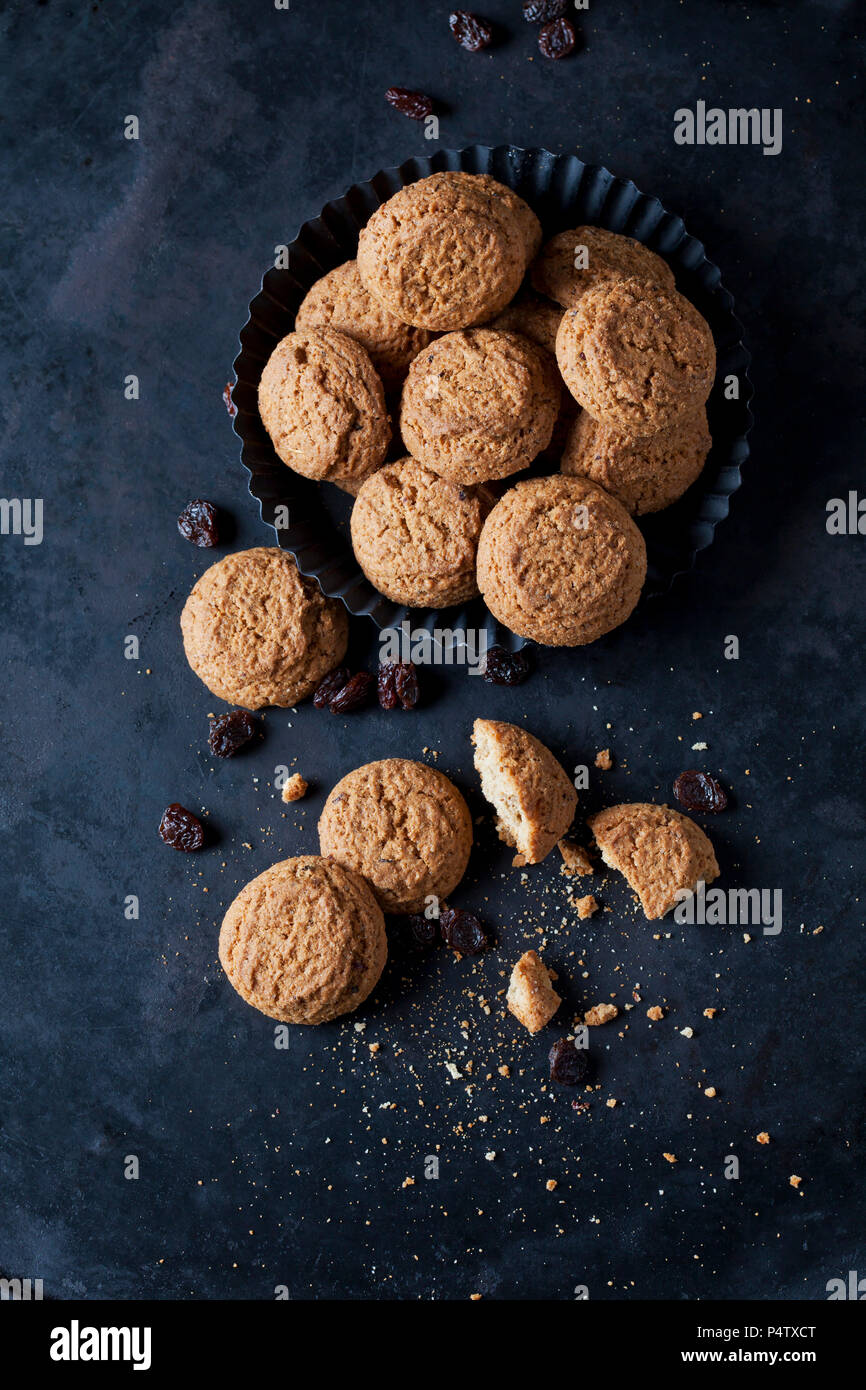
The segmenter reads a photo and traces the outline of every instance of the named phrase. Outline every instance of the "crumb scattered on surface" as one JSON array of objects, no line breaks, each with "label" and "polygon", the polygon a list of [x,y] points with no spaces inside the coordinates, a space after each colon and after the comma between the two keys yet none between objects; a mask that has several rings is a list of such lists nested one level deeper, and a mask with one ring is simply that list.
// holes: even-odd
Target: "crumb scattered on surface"
[{"label": "crumb scattered on surface", "polygon": [[595,897],[591,893],[578,899],[574,898],[569,898],[570,905],[574,907],[580,920],[584,920],[592,916],[598,909],[599,905]]},{"label": "crumb scattered on surface", "polygon": [[758,1133],[756,1137],[758,1143],[764,1145],[770,1144],[770,1137],[769,1132],[763,1131]]},{"label": "crumb scattered on surface", "polygon": [[711,1019],[715,1017],[718,1011],[716,1007],[709,1007],[703,1010],[703,1016],[706,1018]]},{"label": "crumb scattered on surface", "polygon": [[602,770],[610,770],[613,765],[613,760],[609,749],[603,749],[598,752],[595,759],[595,767]]},{"label": "crumb scattered on surface", "polygon": [[670,1164],[674,1164],[678,1161],[676,1157],[673,1153],[665,1152],[663,1154],[664,1159]]},{"label": "crumb scattered on surface", "polygon": [[791,1175],[789,1178],[789,1184],[795,1188],[799,1188],[802,1181],[802,1177],[798,1175]]},{"label": "crumb scattered on surface", "polygon": [[287,803],[294,802],[301,799],[305,796],[308,789],[308,782],[298,773],[294,773],[288,780],[285,785],[282,792],[282,800]]},{"label": "crumb scattered on surface", "polygon": [[555,1190],[558,1185],[557,1180],[553,1179],[547,1179],[545,1186],[547,1191],[551,1192]]},{"label": "crumb scattered on surface", "polygon": [[664,1017],[664,1012],[661,1006],[657,1005],[653,1005],[648,1008],[646,1012],[648,1018],[654,1021],[661,1021]]},{"label": "crumb scattered on surface", "polygon": [[563,839],[558,842],[558,848],[563,860],[560,870],[561,874],[569,876],[586,876],[594,873],[593,861],[588,853],[584,848],[569,840]]},{"label": "crumb scattered on surface", "polygon": [[616,1006],[608,1003],[601,1003],[594,1006],[584,1014],[584,1023],[590,1026],[599,1026],[615,1019],[618,1015],[619,1011]]}]

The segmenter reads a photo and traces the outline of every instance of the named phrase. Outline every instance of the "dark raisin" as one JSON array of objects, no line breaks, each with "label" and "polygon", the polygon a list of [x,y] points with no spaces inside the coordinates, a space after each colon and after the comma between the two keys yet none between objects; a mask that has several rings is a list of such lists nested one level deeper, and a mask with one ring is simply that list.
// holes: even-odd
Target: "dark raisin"
[{"label": "dark raisin", "polygon": [[331,712],[336,714],[356,711],[368,703],[375,685],[375,678],[370,672],[362,671],[352,676],[341,689],[331,696],[328,705]]},{"label": "dark raisin", "polygon": [[544,25],[540,32],[538,41],[539,49],[543,56],[554,59],[560,59],[565,57],[573,51],[576,43],[576,35],[573,26],[567,19],[558,18]]},{"label": "dark raisin", "polygon": [[694,770],[686,770],[678,776],[673,785],[674,796],[686,809],[697,812],[716,813],[725,810],[728,804],[728,796],[721,784],[712,775]]},{"label": "dark raisin", "polygon": [[522,652],[510,653],[500,646],[495,645],[488,648],[483,673],[484,679],[490,683],[509,686],[517,685],[527,678],[530,670],[529,658]]},{"label": "dark raisin", "polygon": [[523,16],[526,21],[532,23],[546,23],[557,18],[564,16],[568,7],[568,0],[527,0],[523,5]]},{"label": "dark raisin", "polygon": [[413,709],[419,701],[419,683],[416,669],[413,663],[409,662],[395,664],[395,687],[401,706],[405,710]]},{"label": "dark raisin", "polygon": [[493,29],[487,21],[472,13],[464,10],[458,10],[450,13],[449,24],[452,34],[460,45],[469,51],[476,52],[489,46],[493,38]]},{"label": "dark raisin", "polygon": [[224,403],[228,414],[233,418],[237,413],[237,408],[232,399],[233,383],[229,382],[225,386],[222,394]]},{"label": "dark raisin", "polygon": [[407,917],[408,927],[415,945],[425,949],[432,947],[436,943],[438,932],[438,922],[434,919],[429,919],[423,914],[412,914]]},{"label": "dark raisin", "polygon": [[424,120],[433,113],[433,101],[428,95],[415,91],[398,87],[390,87],[385,94],[385,99],[400,113],[415,120]]},{"label": "dark raisin", "polygon": [[586,1049],[578,1049],[573,1042],[564,1037],[557,1040],[550,1049],[549,1054],[550,1080],[562,1085],[575,1086],[584,1081],[588,1071],[589,1061]]},{"label": "dark raisin", "polygon": [[166,844],[180,851],[188,852],[200,849],[204,842],[204,828],[198,818],[178,803],[171,803],[164,812],[159,827],[159,834]]},{"label": "dark raisin", "polygon": [[395,677],[396,665],[392,662],[381,662],[378,669],[377,682],[378,701],[381,708],[385,710],[394,710],[400,702],[397,694]]},{"label": "dark raisin", "polygon": [[222,758],[230,757],[258,734],[257,720],[246,710],[237,709],[230,712],[211,719],[208,741],[211,750],[215,756]]},{"label": "dark raisin", "polygon": [[194,499],[188,503],[178,518],[177,525],[182,536],[199,547],[213,547],[218,543],[219,537],[217,519],[217,508],[210,502],[203,499]]},{"label": "dark raisin", "polygon": [[477,917],[465,911],[457,909],[446,908],[440,913],[439,926],[444,943],[462,955],[479,955],[489,944],[489,937],[483,926]]},{"label": "dark raisin", "polygon": [[347,683],[351,676],[350,670],[344,666],[334,670],[324,677],[317,688],[313,696],[313,704],[316,709],[322,709],[328,706],[332,697],[338,693]]}]

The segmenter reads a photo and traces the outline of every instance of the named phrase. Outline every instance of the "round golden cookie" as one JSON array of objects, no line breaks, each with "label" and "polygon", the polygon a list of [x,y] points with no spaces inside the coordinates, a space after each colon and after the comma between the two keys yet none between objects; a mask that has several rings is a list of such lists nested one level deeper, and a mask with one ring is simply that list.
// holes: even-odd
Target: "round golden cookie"
[{"label": "round golden cookie", "polygon": [[[533,288],[565,308],[573,308],[581,295],[602,281],[615,276],[645,279],[671,291],[675,286],[674,275],[665,261],[641,243],[629,237],[597,227],[582,226],[558,234],[546,243],[532,266],[530,274]],[[575,267],[576,253],[586,252],[579,257],[587,262],[585,268]]]},{"label": "round golden cookie", "polygon": [[571,426],[561,457],[562,474],[583,476],[600,485],[634,515],[659,511],[677,500],[700,475],[712,443],[705,409],[702,405],[698,411],[671,428],[648,435],[638,436],[596,421],[584,410]]},{"label": "round golden cookie", "polygon": [[410,367],[401,400],[400,430],[409,452],[434,471],[458,483],[478,483],[506,477],[528,466],[550,441],[560,401],[560,386],[551,358],[525,337],[481,327],[444,335],[419,354]]},{"label": "round golden cookie", "polygon": [[453,330],[481,323],[501,311],[516,293],[541,240],[540,223],[526,203],[505,186],[487,176],[457,172],[439,172],[403,188],[375,211],[360,235],[357,260],[359,273],[367,290],[403,322],[431,330]]},{"label": "round golden cookie", "polygon": [[711,842],[701,828],[686,816],[665,806],[648,803],[630,803],[609,807],[588,820],[605,863],[623,874],[640,899],[645,916],[651,920],[663,917],[676,904],[678,890],[693,891],[700,880],[708,884],[718,877],[719,868]]},{"label": "round golden cookie", "polygon": [[484,490],[454,483],[430,470],[413,458],[385,465],[362,485],[351,514],[351,538],[355,555],[368,580],[384,595],[398,604],[439,607],[464,602],[478,593],[475,569],[477,546],[482,524],[494,501]]},{"label": "round golden cookie", "polygon": [[478,582],[491,613],[512,632],[550,646],[578,646],[592,641],[624,622],[637,603],[646,573],[646,547],[641,533],[620,503],[586,479],[557,476],[522,481],[505,493],[484,523],[478,551]]},{"label": "round golden cookie", "polygon": [[664,290],[648,281],[633,279],[607,279],[581,296],[575,307],[565,313],[557,335],[556,355],[562,378],[577,400],[595,419],[635,434],[649,434],[670,427],[694,413],[706,400],[712,387],[717,362],[711,329],[695,307],[676,291]]},{"label": "round golden cookie", "polygon": [[431,340],[427,330],[410,326],[393,315],[364,288],[354,259],[329,272],[311,287],[298,309],[295,322],[295,329],[330,327],[357,341],[365,348],[387,391],[400,386],[412,360]]},{"label": "round golden cookie", "polygon": [[300,575],[292,556],[276,547],[260,547],[224,556],[199,578],[186,602],[180,618],[185,653],[190,666],[212,693],[229,703],[254,710],[267,705],[291,706],[312,693],[322,678],[341,661],[348,641],[348,617],[342,602],[324,597],[315,582]]},{"label": "round golden cookie", "polygon": [[406,759],[386,759],[361,766],[340,780],[328,796],[318,825],[321,853],[362,874],[370,884],[382,908],[391,914],[421,911],[428,896],[444,899],[461,881],[468,862],[473,838],[471,817],[466,802],[448,778],[433,768]]},{"label": "round golden cookie", "polygon": [[318,1024],[355,1010],[369,995],[382,973],[388,953],[383,915],[369,887],[360,875],[325,858],[309,855],[280,861],[248,883],[233,901],[224,918],[219,936],[219,959],[232,986],[245,1001],[269,1017],[289,1023]]},{"label": "round golden cookie", "polygon": [[516,332],[528,338],[551,355],[555,354],[556,335],[562,318],[562,308],[548,299],[527,289],[523,289],[503,311],[486,326],[499,331]]},{"label": "round golden cookie", "polygon": [[364,347],[352,338],[329,327],[297,330],[278,342],[263,370],[258,389],[259,412],[278,456],[293,470],[312,479],[362,480],[385,460],[391,433],[382,383]]}]

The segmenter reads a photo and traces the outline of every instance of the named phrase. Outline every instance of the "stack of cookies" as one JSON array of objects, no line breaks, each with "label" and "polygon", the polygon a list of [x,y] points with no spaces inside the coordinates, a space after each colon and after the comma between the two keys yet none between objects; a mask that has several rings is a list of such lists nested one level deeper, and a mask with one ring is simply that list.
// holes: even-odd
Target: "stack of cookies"
[{"label": "stack of cookies", "polygon": [[[669,506],[697,479],[711,445],[705,406],[716,373],[713,335],[696,309],[675,290],[673,274],[662,258],[630,238],[588,225],[560,233],[543,246],[539,220],[522,199],[489,176],[442,171],[400,190],[373,214],[360,236],[357,258],[333,270],[311,288],[298,311],[295,330],[277,345],[263,371],[259,389],[260,414],[280,458],[299,474],[336,483],[355,497],[350,530],[355,555],[365,575],[382,594],[400,605],[440,607],[463,602],[481,592],[492,614],[510,630],[546,645],[578,646],[594,640],[626,620],[639,598],[646,574],[646,549],[633,517]],[[507,483],[540,458],[552,475]]]}]

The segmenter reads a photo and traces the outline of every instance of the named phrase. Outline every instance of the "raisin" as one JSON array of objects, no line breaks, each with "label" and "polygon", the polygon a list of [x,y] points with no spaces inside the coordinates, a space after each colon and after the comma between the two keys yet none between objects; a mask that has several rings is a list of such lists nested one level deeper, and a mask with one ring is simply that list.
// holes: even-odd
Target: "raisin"
[{"label": "raisin", "polygon": [[716,813],[725,810],[728,804],[728,796],[721,784],[712,775],[694,770],[686,770],[678,776],[673,785],[674,796],[686,809],[697,812]]},{"label": "raisin", "polygon": [[343,687],[331,696],[328,702],[329,709],[333,714],[352,712],[367,704],[372,694],[376,679],[369,672],[361,671],[350,677]]},{"label": "raisin", "polygon": [[397,663],[395,670],[395,682],[396,694],[404,711],[412,709],[417,705],[419,697],[419,683],[416,668],[412,662]]},{"label": "raisin", "polygon": [[178,518],[177,525],[182,536],[199,547],[213,547],[218,543],[219,537],[217,519],[217,508],[210,502],[203,499],[194,499],[188,503]]},{"label": "raisin", "polygon": [[553,59],[560,59],[565,57],[573,51],[576,43],[576,35],[573,26],[567,19],[558,18],[544,25],[539,34],[538,47],[543,56]]},{"label": "raisin", "polygon": [[380,707],[385,710],[394,710],[400,702],[396,689],[395,673],[396,667],[394,662],[381,662],[378,669],[377,682],[378,699]]},{"label": "raisin", "polygon": [[390,87],[385,94],[385,98],[393,108],[402,114],[415,120],[424,120],[433,113],[433,101],[428,95],[415,91],[398,87]]},{"label": "raisin", "polygon": [[468,912],[457,909],[445,908],[440,913],[439,926],[443,940],[449,947],[463,955],[473,956],[482,953],[489,944],[489,937],[478,918]]},{"label": "raisin", "polygon": [[228,414],[232,418],[237,415],[237,408],[232,399],[233,383],[229,382],[225,386],[222,394],[224,403]]},{"label": "raisin", "polygon": [[435,919],[429,919],[423,914],[410,914],[407,918],[408,927],[414,943],[418,946],[425,949],[432,947],[436,941],[438,933],[438,925]]},{"label": "raisin", "polygon": [[230,712],[211,719],[208,741],[209,746],[214,755],[221,758],[231,757],[257,734],[257,722],[247,710],[237,709]]},{"label": "raisin", "polygon": [[334,670],[324,677],[317,688],[313,696],[313,704],[316,709],[322,709],[328,706],[332,697],[338,693],[347,683],[351,676],[350,670],[344,666]]},{"label": "raisin", "polygon": [[550,1079],[561,1085],[574,1086],[580,1084],[586,1077],[590,1065],[586,1049],[578,1049],[573,1042],[564,1037],[557,1040],[549,1050]]},{"label": "raisin", "polygon": [[484,679],[490,683],[511,686],[521,683],[529,675],[530,667],[528,657],[522,652],[510,653],[500,646],[495,645],[488,648],[483,673]]},{"label": "raisin", "polygon": [[200,849],[204,842],[204,828],[198,818],[178,803],[171,803],[164,812],[159,827],[159,834],[166,844],[180,851],[188,852]]},{"label": "raisin", "polygon": [[492,27],[487,21],[472,13],[464,10],[458,10],[451,13],[449,19],[449,26],[454,37],[463,48],[472,52],[480,51],[491,44],[493,37]]},{"label": "raisin", "polygon": [[568,7],[568,0],[525,0],[523,7],[523,18],[530,23],[545,23],[564,16]]}]

